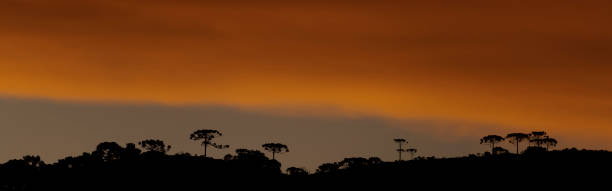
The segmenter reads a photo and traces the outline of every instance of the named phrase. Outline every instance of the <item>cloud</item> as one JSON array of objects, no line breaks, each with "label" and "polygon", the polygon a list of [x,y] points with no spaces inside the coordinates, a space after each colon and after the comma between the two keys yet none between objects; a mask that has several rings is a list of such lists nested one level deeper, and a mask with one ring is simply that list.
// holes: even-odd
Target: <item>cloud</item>
[{"label": "cloud", "polygon": [[[277,141],[289,145],[291,152],[279,157],[285,167],[304,166],[314,170],[320,163],[337,161],[349,156],[362,157],[378,156],[386,160],[396,160],[395,145],[392,139],[398,137],[408,138],[410,146],[419,148],[420,155],[456,156],[471,152],[481,152],[487,146],[479,146],[475,140],[478,135],[457,135],[457,127],[469,125],[463,123],[419,120],[405,120],[400,123],[390,123],[387,119],[371,116],[350,117],[337,115],[310,116],[247,111],[231,107],[208,105],[181,107],[150,104],[101,104],[60,102],[45,100],[28,100],[8,98],[0,98],[0,105],[0,147],[2,151],[0,160],[7,160],[17,158],[27,154],[41,155],[46,162],[52,162],[67,156],[93,151],[98,143],[105,141],[115,141],[123,144],[151,138],[160,139],[173,146],[173,152],[188,152],[201,155],[202,149],[199,144],[188,139],[188,135],[196,129],[219,129],[225,135],[215,140],[221,143],[231,145],[231,149],[210,151],[214,157],[220,158],[238,148],[260,149],[261,144],[271,141]],[[433,132],[444,128],[446,132]]]},{"label": "cloud", "polygon": [[199,25],[192,23],[185,24],[175,20],[167,20],[162,17],[157,17],[149,13],[141,13],[138,9],[122,7],[120,4],[101,1],[73,1],[69,0],[59,1],[16,1],[10,0],[1,2],[0,10],[2,15],[0,22],[4,26],[0,32],[16,35],[28,35],[67,39],[88,37],[91,38],[123,38],[127,37],[136,38],[140,37],[155,38],[168,38],[173,36],[194,37],[202,38],[214,36],[214,30],[205,25]]},{"label": "cloud", "polygon": [[0,35],[0,93],[7,95],[75,101],[151,102],[174,105],[216,104],[248,109],[289,108],[315,106],[333,107],[345,113],[357,113],[395,119],[434,119],[515,127],[525,130],[543,129],[584,137],[607,135],[610,131],[611,85],[610,71],[612,29],[609,25],[609,1],[547,1],[513,2],[471,1],[466,2],[444,1],[426,2],[360,1],[356,4],[345,1],[300,1],[293,3],[274,1],[172,1],[65,1],[3,1],[0,7]]}]

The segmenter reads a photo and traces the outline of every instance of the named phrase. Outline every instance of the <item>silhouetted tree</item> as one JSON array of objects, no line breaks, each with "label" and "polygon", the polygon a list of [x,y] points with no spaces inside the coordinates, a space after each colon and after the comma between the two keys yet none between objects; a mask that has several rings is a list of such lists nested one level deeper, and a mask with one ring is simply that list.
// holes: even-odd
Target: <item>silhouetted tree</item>
[{"label": "silhouetted tree", "polygon": [[510,152],[506,149],[501,147],[495,147],[493,150],[493,154],[506,154]]},{"label": "silhouetted tree", "polygon": [[279,143],[267,143],[262,145],[262,147],[267,151],[271,152],[273,156],[272,159],[275,160],[275,155],[276,153],[289,152],[289,150],[287,146],[283,144]]},{"label": "silhouetted tree", "polygon": [[249,171],[251,173],[265,172],[276,173],[281,173],[280,169],[281,165],[278,161],[274,160],[270,160],[265,154],[260,151],[256,150],[242,149],[236,149],[236,155],[232,157],[231,162],[235,165],[240,169],[245,171]]},{"label": "silhouetted tree", "polygon": [[405,153],[406,152],[410,155],[410,159],[414,158],[414,154],[418,151],[417,150],[416,148],[407,148],[409,149],[405,149]]},{"label": "silhouetted tree", "polygon": [[104,142],[97,145],[96,150],[91,154],[95,157],[104,161],[109,161],[121,159],[120,158],[123,152],[123,148],[118,144],[115,142]]},{"label": "silhouetted tree", "polygon": [[363,168],[369,166],[371,164],[369,160],[365,158],[359,157],[355,157],[353,158],[345,158],[342,162],[341,160],[340,165],[342,169],[353,168]]},{"label": "silhouetted tree", "polygon": [[504,139],[503,137],[496,135],[489,135],[480,139],[480,144],[487,144],[491,145],[492,154],[495,154],[494,149],[496,144],[503,141]]},{"label": "silhouetted tree", "polygon": [[304,168],[291,167],[286,170],[288,175],[293,176],[305,176],[309,174]]},{"label": "silhouetted tree", "polygon": [[172,146],[168,145],[164,145],[166,144],[162,141],[160,140],[147,139],[149,140],[144,140],[139,142],[138,144],[145,150],[148,152],[153,152],[164,153],[164,154],[170,150]]},{"label": "silhouetted tree", "polygon": [[520,154],[519,151],[519,146],[520,142],[524,141],[529,139],[529,135],[524,133],[511,133],[507,135],[506,138],[511,144],[515,144],[516,146],[516,153],[517,155]]},{"label": "silhouetted tree", "polygon": [[236,149],[235,152],[236,152],[236,156],[233,157],[233,160],[248,160],[252,161],[263,160],[269,160],[263,153],[257,150],[241,149]]},{"label": "silhouetted tree", "polygon": [[233,160],[233,157],[235,157],[230,154],[226,154],[223,159],[227,161],[232,160]]},{"label": "silhouetted tree", "polygon": [[528,147],[524,150],[522,154],[525,155],[529,155],[540,154],[546,152],[546,148],[542,147],[534,146],[530,146]]},{"label": "silhouetted tree", "polygon": [[396,150],[398,153],[399,158],[398,161],[402,161],[401,155],[402,157],[402,152],[406,152],[404,151],[406,150],[402,149],[402,145],[407,142],[405,139],[401,138],[397,138],[393,140],[395,141],[394,142],[398,143],[399,147],[400,148]]},{"label": "silhouetted tree", "polygon": [[33,167],[40,167],[45,165],[45,163],[41,160],[40,156],[27,155],[23,157],[23,161],[24,161],[26,165]]},{"label": "silhouetted tree", "polygon": [[[20,179],[20,181],[27,181],[29,177],[25,177],[22,175],[32,175],[32,173],[37,173],[44,169],[45,163],[41,159],[39,156],[27,155],[22,157],[22,159],[13,159],[1,165],[0,166],[0,190],[5,190],[1,187],[3,182],[4,184],[7,178],[16,176],[15,179]],[[17,189],[20,190],[22,189]]]},{"label": "silhouetted tree", "polygon": [[556,139],[548,137],[547,135],[546,137],[542,139],[542,143],[546,146],[546,150],[548,151],[549,147],[555,147],[557,144],[558,143]]},{"label": "silhouetted tree", "polygon": [[374,165],[380,164],[384,162],[379,158],[377,157],[371,157],[369,158],[368,159],[368,163]]},{"label": "silhouetted tree", "polygon": [[530,143],[534,143],[537,147],[541,147],[543,144],[543,143],[542,139],[547,135],[546,132],[542,131],[534,131],[530,134],[529,135],[529,141]]},{"label": "silhouetted tree", "polygon": [[204,148],[204,157],[207,157],[207,149],[209,145],[213,147],[214,148],[220,149],[229,148],[229,145],[223,145],[212,142],[213,139],[218,136],[222,136],[222,135],[219,131],[215,130],[207,129],[201,129],[203,130],[198,130],[194,132],[190,135],[190,139],[196,141],[200,140],[203,142],[201,143]]},{"label": "silhouetted tree", "polygon": [[340,165],[337,163],[324,163],[319,166],[316,172],[319,173],[325,174],[337,172],[340,168]]},{"label": "silhouetted tree", "polygon": [[[353,157],[351,158],[346,158],[341,161],[337,163],[329,164],[325,166],[320,166],[321,172],[325,171],[332,172],[336,170],[358,170],[376,166],[382,164],[383,162],[380,158],[376,157],[365,158],[361,157]],[[328,169],[323,169],[326,168]]]},{"label": "silhouetted tree", "polygon": [[141,152],[143,152],[139,149],[135,147],[137,146],[133,143],[127,143],[125,149],[123,149],[123,151],[122,156],[121,154],[122,159],[133,160],[137,160],[140,155]]}]

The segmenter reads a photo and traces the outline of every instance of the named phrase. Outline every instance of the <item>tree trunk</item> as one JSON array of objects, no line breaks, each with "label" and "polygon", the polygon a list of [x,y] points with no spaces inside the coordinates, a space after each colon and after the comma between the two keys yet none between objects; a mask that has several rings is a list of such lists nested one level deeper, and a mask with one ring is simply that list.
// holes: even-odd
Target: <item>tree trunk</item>
[{"label": "tree trunk", "polygon": [[204,151],[204,156],[206,159],[207,155],[207,144],[204,144],[204,149],[205,153]]},{"label": "tree trunk", "polygon": [[275,152],[271,152],[273,153],[273,160],[275,160]]},{"label": "tree trunk", "polygon": [[516,154],[519,155],[519,141],[517,141],[516,144]]},{"label": "tree trunk", "polygon": [[402,157],[401,159],[402,153],[402,144],[400,141],[399,146],[399,151],[398,149],[399,157],[399,161],[402,161]]}]

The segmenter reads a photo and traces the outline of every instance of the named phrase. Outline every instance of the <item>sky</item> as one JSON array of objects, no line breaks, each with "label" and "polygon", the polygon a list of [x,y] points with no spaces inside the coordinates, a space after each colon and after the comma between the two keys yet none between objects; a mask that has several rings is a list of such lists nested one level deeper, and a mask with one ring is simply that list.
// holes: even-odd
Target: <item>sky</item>
[{"label": "sky", "polygon": [[[394,160],[391,138],[411,136],[423,155],[451,156],[483,151],[486,147],[477,144],[483,135],[544,130],[560,141],[560,147],[612,149],[612,64],[611,2],[602,0],[572,1],[566,0],[506,1],[469,0],[465,1],[436,0],[432,1],[302,0],[287,1],[271,0],[173,0],[130,0],[118,1],[96,0],[0,0],[0,115],[1,159],[10,159],[25,153],[40,153],[44,159],[54,160],[68,154],[89,151],[101,140],[136,141],[145,135],[173,140],[172,145],[184,145],[185,151],[197,152],[197,145],[179,137],[199,128],[215,128],[253,137],[231,138],[231,132],[223,136],[239,145],[258,145],[251,139],[277,139],[290,143],[291,152],[286,155],[288,163],[312,167],[315,162],[335,160],[347,155],[375,155],[387,160]],[[316,142],[320,136],[330,136],[325,144]],[[347,150],[343,153],[329,154],[338,150]],[[102,133],[90,135],[89,130]],[[323,135],[328,131],[337,136]],[[18,147],[5,148],[20,143]]]}]

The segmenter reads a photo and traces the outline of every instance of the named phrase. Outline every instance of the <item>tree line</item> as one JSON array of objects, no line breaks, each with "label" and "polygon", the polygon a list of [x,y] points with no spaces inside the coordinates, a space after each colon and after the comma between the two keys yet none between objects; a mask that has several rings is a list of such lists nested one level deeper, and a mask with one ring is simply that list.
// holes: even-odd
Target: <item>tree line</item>
[{"label": "tree line", "polygon": [[[210,147],[217,149],[222,149],[229,148],[229,145],[218,144],[212,141],[215,137],[222,136],[222,133],[217,130],[209,129],[201,129],[203,130],[198,130],[190,134],[190,139],[196,141],[201,141],[201,145],[203,146],[204,150],[204,157],[207,157],[207,148]],[[272,153],[272,159],[275,160],[275,155],[280,153],[289,152],[288,146],[284,144],[280,143],[266,143],[262,145],[263,149]],[[157,141],[156,143],[163,147],[163,142]]]},{"label": "tree line", "polygon": [[[526,176],[530,179],[542,178],[536,173],[523,176],[523,172],[535,169],[552,175],[561,174],[570,177],[569,171],[585,171],[585,169],[598,169],[611,170],[612,153],[607,151],[598,151],[569,149],[549,151],[548,147],[554,147],[558,142],[545,133],[536,131],[528,134],[518,133],[511,133],[503,137],[496,135],[489,135],[482,138],[480,142],[491,146],[493,155],[476,155],[448,158],[424,157],[413,157],[417,149],[409,145],[407,140],[402,138],[392,139],[397,145],[398,161],[386,162],[377,157],[348,157],[336,162],[320,164],[313,174],[302,168],[294,167],[286,168],[285,173],[281,170],[281,165],[275,158],[278,154],[289,152],[289,147],[281,143],[265,143],[260,146],[264,150],[236,149],[234,154],[227,154],[221,159],[216,159],[206,156],[214,149],[227,149],[231,146],[216,142],[216,138],[224,135],[216,129],[201,129],[189,134],[189,139],[201,144],[203,155],[192,155],[188,153],[167,154],[173,147],[160,140],[150,139],[124,145],[120,145],[115,142],[103,142],[97,145],[94,151],[64,158],[53,164],[46,164],[37,156],[25,156],[0,165],[0,190],[82,190],[94,185],[105,190],[124,189],[140,190],[157,189],[161,186],[170,186],[167,190],[188,190],[201,189],[201,186],[231,180],[246,186],[253,186],[246,183],[250,180],[258,180],[262,182],[289,183],[299,185],[338,183],[343,181],[347,183],[398,180],[412,180],[416,183],[425,182],[433,177],[440,180],[451,180],[457,178],[497,181],[487,172],[493,169],[513,169],[503,176],[511,177]],[[512,143],[516,148],[517,158],[514,154],[502,153],[498,144],[505,141]],[[528,141],[531,146],[520,153],[519,143]],[[270,152],[271,158],[267,157],[262,151]],[[132,185],[128,188],[118,186]],[[175,188],[176,184],[183,188]],[[404,158],[407,153],[409,158]]]},{"label": "tree line", "polygon": [[538,149],[543,149],[547,151],[552,147],[555,147],[558,143],[556,139],[549,137],[545,131],[534,131],[528,134],[526,133],[509,133],[504,137],[497,135],[487,135],[480,139],[480,144],[486,144],[490,145],[492,154],[503,153],[508,151],[501,147],[496,147],[496,144],[501,143],[506,140],[510,143],[516,146],[516,150],[515,154],[520,154],[519,150],[519,146],[521,142],[528,141],[530,145],[527,149],[537,150]]}]

